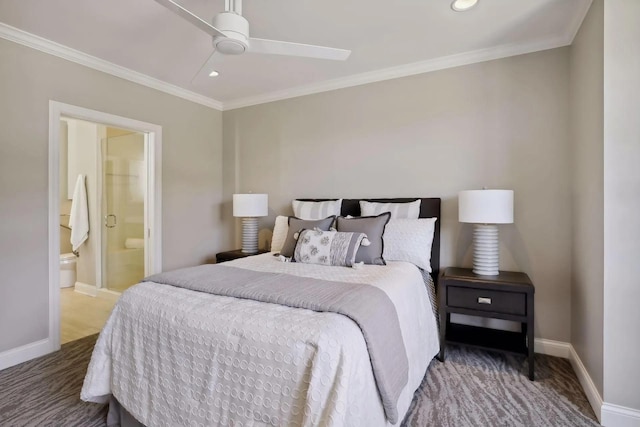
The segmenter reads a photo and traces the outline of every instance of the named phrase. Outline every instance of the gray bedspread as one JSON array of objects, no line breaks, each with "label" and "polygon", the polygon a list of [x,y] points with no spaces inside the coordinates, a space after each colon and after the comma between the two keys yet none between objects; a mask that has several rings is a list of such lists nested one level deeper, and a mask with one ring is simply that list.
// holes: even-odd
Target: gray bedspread
[{"label": "gray bedspread", "polygon": [[329,281],[278,273],[268,273],[220,265],[203,265],[149,276],[145,280],[212,294],[246,299],[323,312],[332,312],[341,314],[350,318],[360,327],[367,345],[375,379],[387,419],[395,424],[398,420],[397,401],[408,380],[408,361],[397,314],[395,307],[385,292],[372,285]]}]

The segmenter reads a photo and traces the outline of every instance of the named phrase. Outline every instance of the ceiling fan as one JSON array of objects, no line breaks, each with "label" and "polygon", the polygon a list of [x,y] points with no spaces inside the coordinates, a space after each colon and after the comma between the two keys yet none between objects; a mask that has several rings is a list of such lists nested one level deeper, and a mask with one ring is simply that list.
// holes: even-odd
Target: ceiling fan
[{"label": "ceiling fan", "polygon": [[[214,17],[211,24],[188,10],[175,1],[171,0],[155,0],[155,1],[208,34],[212,37],[214,51],[202,67],[196,76],[204,70],[209,71],[212,67],[212,61],[216,52],[226,55],[239,55],[245,53],[269,54],[293,56],[332,60],[346,60],[350,54],[350,50],[264,39],[249,37],[249,23],[242,15],[242,0],[225,0],[225,11],[218,14]],[[215,71],[210,75],[218,75]]]}]

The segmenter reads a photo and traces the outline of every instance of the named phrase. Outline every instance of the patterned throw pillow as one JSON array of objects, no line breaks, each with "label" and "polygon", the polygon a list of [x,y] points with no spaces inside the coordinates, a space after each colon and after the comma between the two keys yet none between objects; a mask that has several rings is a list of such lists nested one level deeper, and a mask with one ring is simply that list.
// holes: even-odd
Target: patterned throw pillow
[{"label": "patterned throw pillow", "polygon": [[318,228],[322,230],[329,230],[335,219],[334,215],[326,218],[317,220],[304,220],[294,217],[288,217],[288,230],[287,235],[280,251],[281,255],[287,258],[292,258],[296,244],[296,240],[294,236],[302,230],[305,229],[311,229]]},{"label": "patterned throw pillow", "polygon": [[353,267],[357,251],[366,236],[364,233],[350,232],[325,231],[318,229],[305,229],[299,233],[293,257],[294,261],[302,263],[338,266],[344,266]]}]

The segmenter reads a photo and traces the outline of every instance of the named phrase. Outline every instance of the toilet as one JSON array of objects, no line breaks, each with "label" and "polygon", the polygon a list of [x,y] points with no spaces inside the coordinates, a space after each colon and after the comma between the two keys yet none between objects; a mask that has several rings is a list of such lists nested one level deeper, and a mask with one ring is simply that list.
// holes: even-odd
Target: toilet
[{"label": "toilet", "polygon": [[60,255],[60,287],[63,288],[74,287],[76,280],[76,263],[77,257],[72,253],[66,253]]}]

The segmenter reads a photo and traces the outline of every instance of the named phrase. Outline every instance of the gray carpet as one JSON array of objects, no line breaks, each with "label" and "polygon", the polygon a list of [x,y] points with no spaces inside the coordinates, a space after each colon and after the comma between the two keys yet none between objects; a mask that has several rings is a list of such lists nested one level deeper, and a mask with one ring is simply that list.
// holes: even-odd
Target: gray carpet
[{"label": "gray carpet", "polygon": [[58,352],[0,371],[0,426],[9,426],[16,427],[29,426],[102,427],[106,425],[106,406],[82,402],[79,397],[92,350],[98,335],[96,334],[64,345]]},{"label": "gray carpet", "polygon": [[[530,382],[524,374],[525,366],[524,358],[459,347],[449,347],[446,362],[433,361],[421,386],[415,396],[403,426],[434,426],[461,427],[494,426],[598,426],[594,415],[567,360],[536,354],[536,382]],[[97,334],[62,346],[62,351],[4,370],[0,372],[0,426],[105,426],[106,409],[104,405],[90,404],[80,401],[79,394],[88,363]]]},{"label": "gray carpet", "polygon": [[447,350],[445,363],[433,360],[420,387],[417,392],[402,426],[440,426],[445,427],[506,426],[600,426],[568,360],[535,354],[535,381],[530,381],[526,375],[528,368],[524,356],[513,356],[465,347],[449,346]]}]

